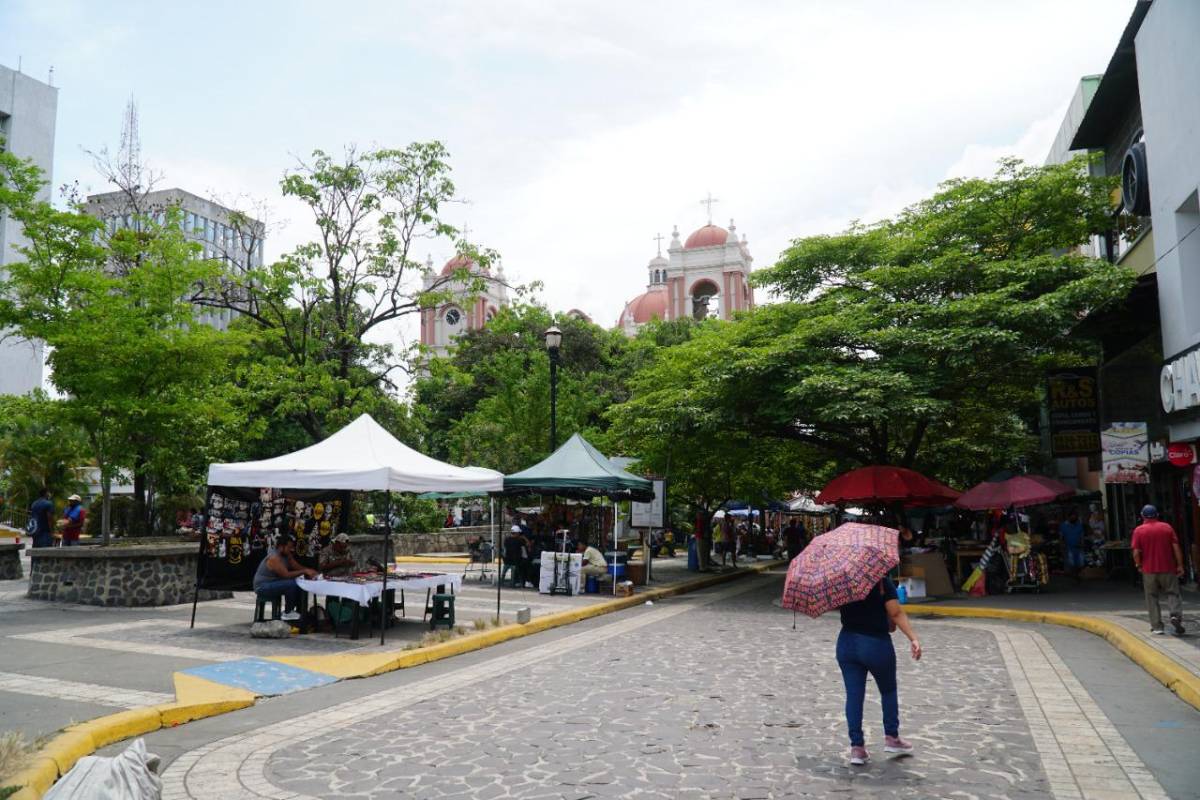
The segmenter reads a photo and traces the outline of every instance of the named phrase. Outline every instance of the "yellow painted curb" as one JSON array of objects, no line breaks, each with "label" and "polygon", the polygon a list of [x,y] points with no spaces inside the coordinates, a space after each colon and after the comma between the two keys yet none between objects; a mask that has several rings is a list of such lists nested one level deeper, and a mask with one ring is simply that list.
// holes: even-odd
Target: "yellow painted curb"
[{"label": "yellow painted curb", "polygon": [[1189,705],[1200,711],[1200,679],[1176,661],[1115,622],[1087,615],[1061,612],[1042,612],[1025,610],[978,607],[921,605],[910,605],[905,607],[909,615],[972,618],[985,618],[1058,625],[1087,631],[1106,640]]},{"label": "yellow painted curb", "polygon": [[157,730],[162,726],[161,714],[152,706],[133,709],[104,717],[70,726],[65,730],[85,733],[91,738],[94,751],[114,742],[133,737]]},{"label": "yellow painted curb", "polygon": [[54,760],[45,756],[39,755],[34,757],[30,764],[11,777],[3,781],[3,785],[13,785],[25,787],[10,797],[10,800],[39,800],[42,796],[59,777],[58,766]]},{"label": "yellow painted curb", "polygon": [[469,557],[457,557],[453,556],[441,557],[413,556],[399,556],[394,559],[396,563],[422,563],[445,564],[468,564],[472,562]]}]

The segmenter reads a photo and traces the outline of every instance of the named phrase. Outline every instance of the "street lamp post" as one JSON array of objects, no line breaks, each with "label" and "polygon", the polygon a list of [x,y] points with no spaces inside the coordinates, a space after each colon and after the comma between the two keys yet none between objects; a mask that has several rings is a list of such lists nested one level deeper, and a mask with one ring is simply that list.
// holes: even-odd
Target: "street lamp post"
[{"label": "street lamp post", "polygon": [[557,400],[557,372],[560,356],[560,349],[562,338],[562,331],[556,326],[552,326],[544,332],[545,342],[549,357],[550,367],[550,452],[553,453],[557,447],[557,427],[556,422]]}]

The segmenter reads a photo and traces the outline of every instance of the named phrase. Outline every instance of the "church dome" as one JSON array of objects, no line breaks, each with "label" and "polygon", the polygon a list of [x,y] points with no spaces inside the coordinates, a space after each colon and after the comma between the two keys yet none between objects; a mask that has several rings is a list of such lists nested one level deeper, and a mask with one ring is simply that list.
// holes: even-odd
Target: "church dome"
[{"label": "church dome", "polygon": [[720,246],[726,244],[729,235],[727,230],[719,226],[710,223],[691,233],[684,243],[684,249],[692,249],[715,246]]},{"label": "church dome", "polygon": [[667,302],[667,293],[664,289],[658,288],[646,292],[631,300],[626,306],[618,322],[618,327],[624,326],[628,320],[636,324],[645,324],[656,318],[661,320],[666,318]]},{"label": "church dome", "polygon": [[[474,270],[477,265],[473,260],[462,254],[455,256],[446,262],[441,271],[443,277],[449,276],[456,270],[464,268]],[[484,267],[484,272],[489,271]]]}]

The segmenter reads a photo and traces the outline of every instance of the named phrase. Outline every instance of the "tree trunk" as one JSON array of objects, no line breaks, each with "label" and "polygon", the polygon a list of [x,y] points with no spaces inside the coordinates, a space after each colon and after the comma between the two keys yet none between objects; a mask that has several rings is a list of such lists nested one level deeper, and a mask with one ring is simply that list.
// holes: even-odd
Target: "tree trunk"
[{"label": "tree trunk", "polygon": [[111,533],[111,478],[108,474],[104,466],[101,466],[102,509],[101,518],[102,544],[105,546],[109,545]]},{"label": "tree trunk", "polygon": [[134,480],[133,493],[134,504],[133,513],[133,520],[137,526],[137,530],[130,530],[131,535],[144,535],[149,529],[147,525],[147,517],[148,509],[146,500],[147,486],[147,479],[145,467],[145,461],[139,454],[134,461],[133,476]]}]

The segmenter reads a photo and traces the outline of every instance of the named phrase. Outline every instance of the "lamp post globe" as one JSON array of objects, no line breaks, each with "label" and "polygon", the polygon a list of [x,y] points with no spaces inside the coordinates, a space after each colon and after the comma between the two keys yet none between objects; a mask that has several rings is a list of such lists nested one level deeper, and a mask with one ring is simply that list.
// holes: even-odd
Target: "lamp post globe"
[{"label": "lamp post globe", "polygon": [[557,374],[562,338],[562,331],[556,326],[552,326],[545,331],[544,336],[550,364],[550,445],[549,449],[552,454],[557,447],[557,423],[556,419],[557,403]]}]

